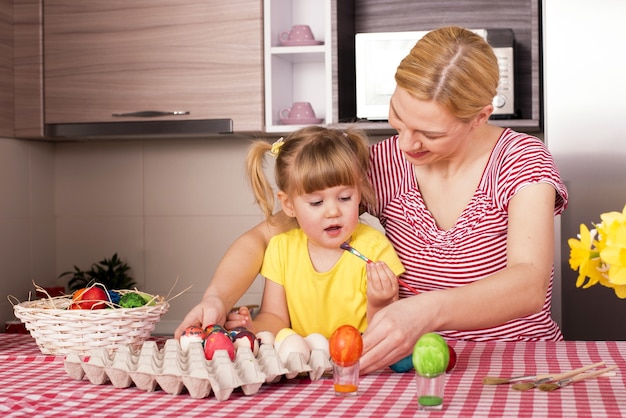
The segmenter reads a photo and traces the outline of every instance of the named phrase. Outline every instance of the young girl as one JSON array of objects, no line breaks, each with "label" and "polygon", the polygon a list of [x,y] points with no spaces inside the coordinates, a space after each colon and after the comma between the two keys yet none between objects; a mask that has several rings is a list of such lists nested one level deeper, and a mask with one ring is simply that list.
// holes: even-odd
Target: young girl
[{"label": "young girl", "polygon": [[[348,323],[363,332],[375,312],[398,298],[398,276],[405,270],[387,238],[376,229],[359,222],[359,205],[371,205],[376,200],[367,177],[368,159],[368,142],[359,131],[353,130],[343,132],[320,127],[306,127],[271,145],[263,140],[254,142],[248,154],[247,167],[254,195],[269,222],[294,222],[295,228],[272,238],[267,248],[260,273],[266,278],[260,313],[252,321],[246,307],[229,314],[225,327],[243,326],[254,332],[265,330],[276,332],[288,326],[301,335],[320,333],[328,338],[337,327]],[[264,160],[269,151],[275,158],[275,179],[278,189],[277,196],[287,219],[274,216],[274,191],[264,172]],[[369,264],[339,247],[346,242],[376,263]]]}]

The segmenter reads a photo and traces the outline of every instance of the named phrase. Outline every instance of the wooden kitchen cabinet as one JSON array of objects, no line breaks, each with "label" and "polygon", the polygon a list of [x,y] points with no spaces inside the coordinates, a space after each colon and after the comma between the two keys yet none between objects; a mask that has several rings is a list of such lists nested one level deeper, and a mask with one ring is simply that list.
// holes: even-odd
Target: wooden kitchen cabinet
[{"label": "wooden kitchen cabinet", "polygon": [[[218,0],[40,0],[41,14],[42,73],[40,79],[42,90],[43,121],[46,125],[53,124],[138,121],[146,118],[126,115],[144,111],[173,112],[178,114],[148,118],[154,120],[232,119],[234,131],[263,131],[263,93],[262,4],[255,0],[234,0],[225,2]],[[16,39],[16,50],[21,42]]]},{"label": "wooden kitchen cabinet", "polygon": [[0,137],[8,137],[12,136],[13,112],[12,106],[14,98],[12,82],[13,74],[13,55],[11,45],[13,37],[13,31],[11,26],[12,20],[12,3],[0,1]]}]

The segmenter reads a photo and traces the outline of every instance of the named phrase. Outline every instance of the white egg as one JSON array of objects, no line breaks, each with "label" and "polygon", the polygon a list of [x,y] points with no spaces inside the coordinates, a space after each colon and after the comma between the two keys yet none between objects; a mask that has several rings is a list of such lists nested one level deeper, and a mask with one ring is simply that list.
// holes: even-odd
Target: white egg
[{"label": "white egg", "polygon": [[261,345],[262,344],[266,344],[271,345],[273,346],[275,341],[275,337],[273,333],[269,331],[262,331],[255,334]]},{"label": "white egg", "polygon": [[304,363],[308,363],[310,356],[310,350],[308,345],[306,341],[303,337],[298,334],[294,333],[287,336],[283,339],[278,350],[279,357],[283,363],[286,363],[290,353],[298,353],[302,354]]},{"label": "white egg", "polygon": [[322,350],[326,353],[326,357],[330,359],[329,348],[329,340],[320,333],[312,333],[305,337],[305,340],[308,344],[311,351],[316,349],[318,350]]}]

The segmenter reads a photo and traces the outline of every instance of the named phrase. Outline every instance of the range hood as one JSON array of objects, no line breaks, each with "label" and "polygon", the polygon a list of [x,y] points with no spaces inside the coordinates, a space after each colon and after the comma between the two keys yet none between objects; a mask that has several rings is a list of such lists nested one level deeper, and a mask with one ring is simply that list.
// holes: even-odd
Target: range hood
[{"label": "range hood", "polygon": [[45,136],[54,139],[97,139],[120,138],[163,137],[198,137],[233,133],[233,119],[203,119],[199,120],[162,120],[140,121],[102,122],[87,123],[45,124]]}]

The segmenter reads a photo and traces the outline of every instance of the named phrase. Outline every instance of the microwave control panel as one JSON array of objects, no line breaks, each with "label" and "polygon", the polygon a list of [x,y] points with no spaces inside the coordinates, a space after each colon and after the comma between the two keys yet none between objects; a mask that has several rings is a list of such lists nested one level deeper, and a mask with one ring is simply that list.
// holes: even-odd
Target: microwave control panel
[{"label": "microwave control panel", "polygon": [[494,110],[494,115],[511,115],[515,113],[514,100],[514,37],[512,29],[488,29],[486,32],[486,38],[488,42],[493,48],[498,61],[499,66],[500,78],[497,93],[493,100]]}]

